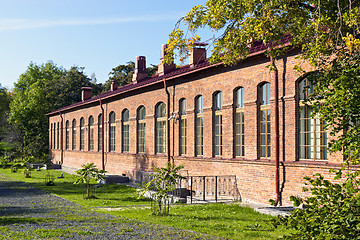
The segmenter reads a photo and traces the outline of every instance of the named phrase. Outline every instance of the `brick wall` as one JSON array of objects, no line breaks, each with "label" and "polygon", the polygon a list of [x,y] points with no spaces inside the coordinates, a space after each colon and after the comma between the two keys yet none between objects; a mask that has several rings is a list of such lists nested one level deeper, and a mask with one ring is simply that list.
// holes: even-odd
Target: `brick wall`
[{"label": "brick wall", "polygon": [[[179,156],[179,121],[171,123],[171,154],[177,163],[183,163],[189,175],[236,175],[239,189],[244,201],[268,202],[269,198],[275,198],[275,149],[272,145],[270,159],[259,159],[258,98],[259,86],[265,82],[271,83],[271,112],[274,113],[274,89],[273,77],[266,66],[270,63],[267,58],[261,55],[250,58],[236,66],[230,67],[219,66],[173,79],[167,83],[171,98],[171,112],[179,116],[179,101],[185,97],[187,101],[187,151],[185,155]],[[155,107],[157,103],[162,102],[166,103],[166,96],[163,83],[159,83],[121,94],[117,95],[101,103],[104,109],[105,133],[105,162],[106,170],[113,174],[126,174],[135,179],[141,171],[151,171],[152,166],[163,166],[166,162],[166,155],[155,154]],[[277,61],[279,73],[280,153],[280,161],[282,161],[281,180],[283,203],[288,204],[290,195],[301,195],[302,184],[304,175],[311,175],[316,172],[327,173],[330,164],[341,162],[341,154],[331,155],[327,162],[314,162],[306,163],[298,161],[298,137],[297,132],[298,126],[296,88],[296,82],[301,76],[292,69],[299,62],[296,58],[296,52],[292,52]],[[63,153],[63,165],[80,168],[85,162],[93,162],[100,168],[102,164],[101,151],[98,151],[98,115],[102,112],[99,101],[90,105],[86,105],[62,112],[63,127],[67,121],[71,122],[75,117],[77,124],[77,150],[50,149],[54,162],[60,162]],[[234,158],[234,90],[239,87],[243,87],[245,91],[244,109],[245,119],[245,156],[240,158]],[[223,107],[222,111],[223,127],[223,152],[221,157],[214,157],[213,94],[220,90],[223,94]],[[203,96],[204,146],[204,154],[200,157],[195,157],[195,98],[198,94]],[[137,109],[143,105],[146,109],[146,154],[137,154],[136,141]],[[88,126],[85,132],[85,151],[79,151],[80,143],[80,118],[84,117],[86,127],[90,116],[94,116],[95,124],[94,151],[88,151]],[[129,152],[122,153],[121,122],[121,113],[125,108],[129,110],[130,116],[129,122],[130,142]],[[116,113],[116,141],[115,152],[108,152],[108,118],[111,111]],[[274,114],[271,114],[271,143],[273,146],[275,133]],[[52,114],[50,118],[49,131],[52,123],[62,122],[59,114]],[[63,149],[65,149],[65,129],[63,129]],[[71,149],[71,129],[69,143]]]}]

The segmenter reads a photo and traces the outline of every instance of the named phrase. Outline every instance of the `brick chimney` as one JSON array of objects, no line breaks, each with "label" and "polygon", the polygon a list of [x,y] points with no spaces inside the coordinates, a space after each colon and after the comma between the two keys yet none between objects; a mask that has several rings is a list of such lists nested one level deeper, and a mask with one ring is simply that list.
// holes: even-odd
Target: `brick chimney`
[{"label": "brick chimney", "polygon": [[132,81],[135,82],[142,80],[148,77],[148,75],[146,71],[146,60],[145,56],[137,56],[135,59],[135,67],[133,76]]},{"label": "brick chimney", "polygon": [[116,80],[112,80],[111,89],[111,91],[113,91],[117,89],[118,87],[118,82],[117,84]]},{"label": "brick chimney", "polygon": [[83,87],[81,88],[82,92],[82,101],[84,101],[91,98],[92,96],[92,88],[90,87]]},{"label": "brick chimney", "polygon": [[162,44],[161,47],[161,56],[160,60],[161,62],[159,66],[158,64],[158,72],[159,76],[163,75],[172,71],[176,68],[176,66],[173,62],[169,64],[164,64],[163,62],[164,58],[167,53],[166,52],[167,45],[166,44]]},{"label": "brick chimney", "polygon": [[190,50],[189,54],[189,63],[190,65],[194,65],[199,63],[205,60],[206,60],[206,51],[205,46],[209,45],[206,43],[197,42],[193,45],[195,46]]}]

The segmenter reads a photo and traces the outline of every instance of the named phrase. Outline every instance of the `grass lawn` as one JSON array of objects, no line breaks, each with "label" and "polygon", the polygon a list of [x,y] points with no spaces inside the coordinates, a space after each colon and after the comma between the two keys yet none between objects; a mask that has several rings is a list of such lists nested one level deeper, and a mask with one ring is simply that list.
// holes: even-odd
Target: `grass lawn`
[{"label": "grass lawn", "polygon": [[[0,172],[14,179],[30,183],[35,187],[57,195],[86,207],[88,207],[100,212],[123,218],[134,219],[138,221],[145,222],[189,230],[232,239],[276,239],[289,232],[284,227],[274,229],[270,222],[273,217],[255,212],[252,208],[240,207],[238,203],[228,204],[184,205],[180,204],[171,205],[169,216],[160,216],[150,215],[149,200],[144,198],[138,199],[135,189],[122,185],[107,185],[98,189],[96,193],[97,199],[93,199],[83,200],[83,194],[85,190],[85,185],[74,185],[75,176],[64,173],[65,178],[61,179],[56,178],[62,173],[54,170],[47,171],[55,177],[55,186],[45,186],[44,178],[47,173],[46,170],[31,172],[32,178],[25,178],[21,169],[16,173],[11,173],[9,169],[0,169]],[[101,207],[105,208],[110,207],[119,207],[111,211],[102,209]]]}]

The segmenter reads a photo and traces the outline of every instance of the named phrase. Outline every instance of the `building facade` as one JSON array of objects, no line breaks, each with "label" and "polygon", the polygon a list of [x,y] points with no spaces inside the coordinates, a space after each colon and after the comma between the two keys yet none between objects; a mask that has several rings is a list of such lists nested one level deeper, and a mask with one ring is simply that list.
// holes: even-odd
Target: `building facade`
[{"label": "building facade", "polygon": [[[50,153],[54,162],[70,167],[80,168],[83,163],[92,162],[112,174],[125,175],[137,180],[143,172],[151,171],[153,166],[164,166],[170,158],[177,164],[183,164],[188,175],[195,176],[235,175],[239,192],[243,201],[252,201],[266,203],[275,197],[275,168],[274,77],[266,66],[271,62],[264,54],[264,47],[253,48],[250,55],[236,66],[225,66],[221,63],[209,64],[206,60],[206,50],[197,45],[190,56],[189,65],[178,68],[173,65],[159,65],[158,75],[148,78],[145,72],[145,57],[137,57],[133,82],[120,88],[114,82],[111,91],[95,97],[91,97],[91,89],[83,88],[83,101],[49,113],[49,125]],[[293,68],[301,61],[295,57],[300,53],[294,49],[277,60],[279,83],[279,127],[280,191],[282,204],[289,204],[290,195],[302,196],[303,177],[319,172],[329,177],[329,168],[337,168],[342,161],[342,154],[329,154],[327,150],[328,137],[320,118],[311,118],[311,108],[304,106],[302,102],[311,92],[311,84]],[[162,46],[162,57],[165,48]]]}]

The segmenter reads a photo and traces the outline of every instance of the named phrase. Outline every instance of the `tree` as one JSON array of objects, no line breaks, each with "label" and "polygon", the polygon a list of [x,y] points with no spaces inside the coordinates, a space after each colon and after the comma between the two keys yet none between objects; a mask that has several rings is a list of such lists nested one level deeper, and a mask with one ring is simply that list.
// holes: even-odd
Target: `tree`
[{"label": "tree", "polygon": [[8,92],[6,88],[3,88],[0,84],[0,141],[4,141],[3,140],[7,131],[9,127],[9,125],[7,122],[7,117],[9,110],[9,105],[11,101],[11,96],[9,92]]},{"label": "tree", "polygon": [[[330,151],[343,151],[353,163],[359,163],[360,150],[360,140],[358,132],[360,88],[359,84],[360,20],[360,1],[302,0],[293,1],[285,0],[257,0],[253,1],[241,0],[208,0],[205,6],[200,5],[196,6],[180,20],[169,38],[166,58],[164,62],[169,62],[173,57],[180,56],[182,60],[187,57],[195,42],[201,39],[197,34],[189,38],[179,26],[182,21],[186,24],[189,32],[194,32],[206,26],[220,35],[213,41],[214,47],[210,62],[222,61],[226,64],[234,64],[247,56],[251,47],[255,44],[263,44],[268,46],[265,54],[271,58],[270,70],[276,73],[276,58],[291,48],[300,48],[302,58],[312,65],[317,71],[314,84],[316,88],[310,102],[314,107],[314,114],[318,114],[332,126],[328,129],[331,135],[336,136],[329,146]],[[291,39],[288,46],[282,41],[290,35]],[[306,74],[299,66],[297,68],[301,73]]]},{"label": "tree", "polygon": [[[349,156],[359,156],[359,151],[348,145],[357,141],[356,146],[360,146],[360,138],[356,138],[358,127],[349,129],[349,124],[359,123],[358,102],[354,99],[360,99],[360,93],[358,83],[359,70],[358,69],[360,45],[360,1],[304,0],[257,0],[253,1],[241,0],[208,0],[205,6],[200,5],[196,6],[180,20],[169,38],[167,51],[166,62],[179,55],[182,60],[188,56],[190,50],[194,45],[195,41],[200,41],[200,37],[195,34],[197,30],[206,27],[217,32],[219,36],[213,41],[214,47],[210,62],[222,61],[226,64],[234,64],[247,56],[251,47],[255,44],[263,44],[268,46],[265,54],[271,58],[270,71],[276,72],[276,58],[291,48],[301,48],[300,56],[318,70],[315,86],[315,93],[311,100],[315,107],[314,112],[324,118],[332,126],[330,135],[339,136],[340,132],[349,134],[339,138],[341,141],[330,144],[330,151],[344,151]],[[189,38],[179,26],[182,21],[187,27],[188,32],[193,32],[194,36]],[[291,39],[288,47],[283,44],[283,40],[290,35]],[[305,72],[298,66],[298,70],[304,74]],[[344,139],[352,133],[353,137]],[[335,106],[337,111],[332,110]]]},{"label": "tree", "polygon": [[[313,178],[305,177],[306,183],[305,191],[310,191],[312,195],[303,199],[296,197],[292,197],[295,206],[305,205],[305,209],[298,208],[294,210],[290,216],[284,217],[280,216],[274,219],[273,223],[276,228],[279,225],[284,225],[295,230],[290,234],[285,236],[281,239],[357,239],[360,235],[360,221],[359,217],[360,213],[360,186],[359,171],[351,173],[347,173],[343,181],[337,183],[325,179],[323,175],[315,174]],[[343,171],[338,171],[335,176],[335,180],[339,180],[342,176]]]},{"label": "tree", "polygon": [[152,199],[158,204],[152,206],[152,213],[158,215],[165,215],[169,213],[169,193],[175,190],[176,185],[178,180],[184,179],[186,178],[182,176],[178,173],[183,167],[183,165],[177,166],[174,163],[168,162],[167,166],[163,168],[155,167],[152,169],[156,172],[150,176],[154,177],[147,183],[143,183],[142,190],[139,196],[143,196],[146,192],[155,191],[155,193],[151,194]]},{"label": "tree", "polygon": [[[111,87],[112,82],[115,81],[121,86],[125,85],[132,82],[132,78],[134,73],[135,64],[133,61],[129,61],[126,65],[119,65],[112,69],[112,70],[109,74],[109,79],[104,83],[103,92],[109,91]],[[151,66],[146,68],[149,77],[153,76],[156,72],[158,67],[155,65],[151,64]]]},{"label": "tree", "polygon": [[[313,93],[306,103],[313,106],[313,116],[318,115],[328,123],[328,131],[333,138],[328,147],[331,152],[341,151],[346,155],[344,165],[360,163],[360,130],[359,125],[360,115],[359,111],[360,101],[360,2],[356,0],[352,1],[312,0],[208,0],[205,6],[196,6],[180,20],[169,38],[165,62],[171,62],[173,57],[179,56],[181,61],[185,59],[196,42],[202,39],[194,33],[201,28],[208,27],[220,35],[213,41],[214,47],[210,62],[217,62],[221,61],[225,64],[233,64],[247,57],[252,46],[259,43],[267,46],[266,56],[270,57],[270,70],[277,74],[276,61],[284,52],[294,48],[300,49],[300,57],[313,66],[316,71],[308,76],[314,87]],[[292,216],[283,218],[282,222],[289,227],[300,230],[288,239],[352,239],[359,234],[358,209],[359,204],[358,181],[359,171],[355,171],[342,177],[342,182],[338,184],[325,180],[323,176],[317,174],[314,179],[305,178],[311,185],[312,196],[304,199],[292,198],[297,203],[306,203],[306,210],[296,210]],[[187,33],[194,32],[192,37],[188,37],[184,30],[179,28],[181,21],[187,25]],[[337,171],[335,180],[339,180],[342,175],[342,171]],[[306,73],[299,65],[297,69],[302,75]],[[284,44],[283,40],[290,37],[289,44]]]},{"label": "tree", "polygon": [[[350,37],[359,37],[359,1],[353,1],[309,0],[311,1],[299,0],[294,1],[284,0],[208,0],[205,6],[200,5],[196,6],[180,20],[169,38],[167,52],[172,53],[166,56],[167,62],[178,55],[183,58],[187,57],[195,42],[201,39],[195,32],[200,29],[207,27],[216,32],[219,36],[213,40],[214,48],[211,58],[212,62],[222,61],[226,64],[234,64],[247,56],[252,45],[260,41],[269,47],[266,54],[275,58],[289,48],[278,48],[278,44],[287,36],[291,36],[291,47],[300,47],[302,51],[302,57],[318,67],[328,60],[339,50]],[[189,38],[179,26],[182,21],[187,25],[187,33],[193,32],[194,36]]]},{"label": "tree", "polygon": [[82,169],[80,169],[76,171],[77,175],[77,179],[74,183],[74,184],[85,183],[86,185],[86,195],[84,198],[88,199],[92,198],[96,198],[95,193],[94,195],[91,191],[91,186],[90,182],[92,179],[99,180],[104,180],[105,178],[104,174],[107,172],[103,170],[100,170],[96,167],[94,163],[88,163],[82,165]]},{"label": "tree", "polygon": [[14,91],[14,98],[10,105],[10,109],[9,122],[17,128],[21,134],[23,142],[23,153],[26,155],[31,155],[39,157],[48,151],[48,118],[44,115],[52,110],[57,100],[51,90],[49,90],[49,86],[53,89],[57,90],[56,87],[60,81],[61,77],[65,75],[65,70],[56,66],[53,62],[49,62],[39,66],[33,63],[30,64],[26,72],[21,75],[19,79],[15,84]]},{"label": "tree", "polygon": [[91,83],[91,79],[84,75],[83,68],[77,67],[73,67],[68,71],[50,61],[44,64],[38,65],[31,63],[25,73],[21,74],[20,78],[15,84],[13,100],[10,105],[9,122],[15,126],[20,133],[23,145],[23,154],[37,157],[41,157],[48,152],[48,119],[45,114],[65,106],[81,101],[81,87],[86,86],[95,86],[96,90],[95,94],[101,92],[102,89],[95,84]]}]

